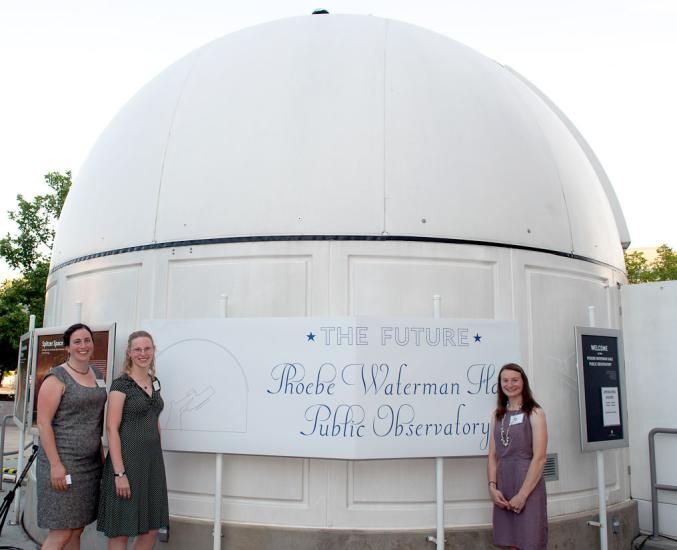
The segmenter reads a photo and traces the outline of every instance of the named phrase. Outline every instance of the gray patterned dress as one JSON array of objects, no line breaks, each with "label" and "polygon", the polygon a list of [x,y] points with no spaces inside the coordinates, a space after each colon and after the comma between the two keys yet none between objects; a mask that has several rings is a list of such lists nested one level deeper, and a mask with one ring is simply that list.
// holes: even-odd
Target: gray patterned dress
[{"label": "gray patterned dress", "polygon": [[[71,475],[72,483],[66,491],[58,491],[52,488],[50,478],[50,465],[43,447],[40,447],[37,457],[37,521],[39,527],[49,529],[73,529],[83,527],[96,519],[101,471],[101,441],[104,407],[106,400],[106,387],[88,387],[80,385],[70,375],[65,367],[61,365],[51,369],[47,376],[54,376],[64,384],[64,391],[59,405],[52,419],[52,424],[57,450],[67,473]],[[102,378],[96,369],[92,369],[98,379]]]},{"label": "gray patterned dress", "polygon": [[[123,463],[131,491],[131,498],[127,499],[116,496],[114,474],[110,453],[106,460],[102,477],[101,492],[97,529],[109,537],[134,536],[169,525],[168,502],[165,473],[158,423],[159,416],[164,406],[160,391],[154,388],[150,397],[129,375],[124,374],[113,381],[110,390],[125,393],[125,398],[119,430]],[[154,383],[159,389],[159,382],[154,378]]]}]

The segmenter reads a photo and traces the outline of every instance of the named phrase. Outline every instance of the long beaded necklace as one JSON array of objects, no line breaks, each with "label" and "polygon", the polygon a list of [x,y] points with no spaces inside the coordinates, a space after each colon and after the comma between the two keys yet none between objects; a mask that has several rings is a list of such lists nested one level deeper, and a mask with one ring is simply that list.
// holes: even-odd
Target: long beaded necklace
[{"label": "long beaded necklace", "polygon": [[501,442],[505,447],[509,446],[510,442],[509,429],[510,425],[507,429],[504,429],[504,423],[505,419],[507,416],[507,410],[501,421],[500,438]]},{"label": "long beaded necklace", "polygon": [[[510,437],[509,433],[510,427],[510,421],[507,428],[504,428],[504,424],[505,418],[509,415],[507,414],[508,408],[507,406],[506,411],[501,420],[500,438],[501,442],[505,447],[509,446],[510,442]],[[514,410],[520,410],[522,406],[521,402]]]}]

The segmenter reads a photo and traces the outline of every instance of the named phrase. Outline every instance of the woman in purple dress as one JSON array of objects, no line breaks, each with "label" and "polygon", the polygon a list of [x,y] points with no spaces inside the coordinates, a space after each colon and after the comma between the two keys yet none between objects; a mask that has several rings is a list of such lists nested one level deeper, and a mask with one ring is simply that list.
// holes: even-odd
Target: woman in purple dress
[{"label": "woman in purple dress", "polygon": [[545,414],[533,397],[526,374],[518,364],[510,363],[500,368],[497,395],[497,407],[492,415],[487,474],[490,495],[494,503],[493,516],[493,541],[498,546],[522,550],[545,550],[547,546],[547,516],[545,483],[543,477],[543,470],[546,459],[547,429]]}]

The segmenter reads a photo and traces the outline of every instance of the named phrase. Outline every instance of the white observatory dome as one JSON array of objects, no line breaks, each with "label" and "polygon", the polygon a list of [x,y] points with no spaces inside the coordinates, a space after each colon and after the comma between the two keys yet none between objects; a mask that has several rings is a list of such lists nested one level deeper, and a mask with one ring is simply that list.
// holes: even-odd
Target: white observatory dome
[{"label": "white observatory dome", "polygon": [[180,59],[140,90],[104,131],[77,176],[64,209],[53,252],[52,268],[85,259],[152,247],[286,237],[404,239],[476,243],[538,250],[585,259],[623,269],[621,242],[628,243],[627,230],[611,186],[589,147],[568,120],[536,89],[513,71],[446,37],[414,26],[369,16],[332,15],[294,18],[264,24],[223,37]]}]

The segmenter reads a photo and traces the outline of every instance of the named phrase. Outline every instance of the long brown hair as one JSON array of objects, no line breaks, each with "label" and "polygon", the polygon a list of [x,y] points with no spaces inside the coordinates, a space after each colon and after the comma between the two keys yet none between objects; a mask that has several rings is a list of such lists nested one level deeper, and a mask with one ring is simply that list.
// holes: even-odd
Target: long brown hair
[{"label": "long brown hair", "polygon": [[522,405],[521,410],[530,415],[534,408],[540,408],[540,406],[533,397],[527,376],[522,367],[515,363],[509,363],[502,366],[498,374],[497,393],[496,419],[501,420],[506,413],[508,402],[508,397],[503,391],[501,384],[501,375],[504,370],[510,370],[520,374],[523,382],[522,397]]},{"label": "long brown hair", "polygon": [[153,346],[153,357],[148,372],[152,378],[156,375],[155,364],[155,346],[153,338],[147,331],[140,330],[133,332],[129,335],[126,353],[122,369],[123,373],[130,375],[133,367],[132,361],[130,356],[132,341],[135,339],[144,337],[149,338]]}]

